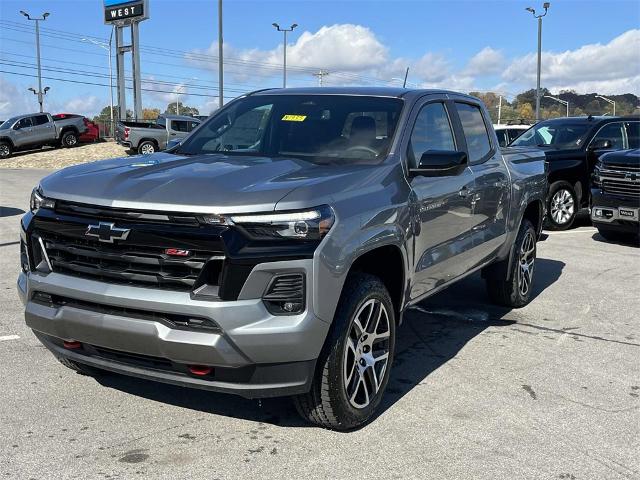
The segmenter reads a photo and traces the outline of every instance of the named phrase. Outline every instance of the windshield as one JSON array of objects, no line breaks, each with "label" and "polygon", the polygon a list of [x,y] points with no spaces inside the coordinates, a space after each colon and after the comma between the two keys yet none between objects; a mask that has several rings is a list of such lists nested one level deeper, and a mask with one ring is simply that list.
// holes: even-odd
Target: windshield
[{"label": "windshield", "polygon": [[379,163],[384,159],[389,150],[403,102],[398,98],[334,95],[257,95],[239,99],[211,118],[186,139],[174,153],[192,155],[222,152],[233,155],[292,156],[316,163]]},{"label": "windshield", "polygon": [[511,143],[511,146],[553,146],[559,148],[575,148],[580,146],[589,128],[588,124],[574,123],[541,122],[525,132]]},{"label": "windshield", "polygon": [[10,129],[9,128],[21,117],[13,117],[5,121],[3,122],[5,123],[0,124],[0,130]]}]

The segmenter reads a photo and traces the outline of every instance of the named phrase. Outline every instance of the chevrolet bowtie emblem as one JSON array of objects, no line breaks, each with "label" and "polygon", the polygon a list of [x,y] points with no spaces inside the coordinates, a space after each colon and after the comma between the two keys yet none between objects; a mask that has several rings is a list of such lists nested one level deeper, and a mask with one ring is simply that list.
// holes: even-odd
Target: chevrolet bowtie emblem
[{"label": "chevrolet bowtie emblem", "polygon": [[100,242],[112,243],[116,240],[126,240],[130,232],[130,229],[118,228],[114,226],[114,223],[99,222],[99,225],[89,225],[85,234],[86,236],[97,237]]}]

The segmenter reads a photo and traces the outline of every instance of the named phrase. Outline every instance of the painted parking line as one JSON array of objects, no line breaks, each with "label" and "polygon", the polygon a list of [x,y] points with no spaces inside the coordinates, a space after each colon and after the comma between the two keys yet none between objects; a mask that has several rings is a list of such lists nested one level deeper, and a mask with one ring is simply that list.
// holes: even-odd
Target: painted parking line
[{"label": "painted parking line", "polygon": [[598,230],[594,228],[589,228],[591,229],[579,229],[567,231],[547,232],[543,232],[548,235],[576,234],[579,233],[594,233],[598,232]]},{"label": "painted parking line", "polygon": [[5,336],[0,336],[0,341],[5,341],[16,340],[20,338],[18,335],[7,335]]}]

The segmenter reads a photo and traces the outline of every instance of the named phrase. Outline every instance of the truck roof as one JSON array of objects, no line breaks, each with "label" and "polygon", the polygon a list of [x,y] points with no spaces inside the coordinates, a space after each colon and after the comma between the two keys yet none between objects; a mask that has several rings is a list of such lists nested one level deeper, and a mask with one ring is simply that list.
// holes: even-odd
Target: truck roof
[{"label": "truck roof", "polygon": [[188,120],[186,121],[192,120],[201,121],[201,120],[195,117],[183,115],[166,114],[162,114],[158,116],[160,117],[171,120]]},{"label": "truck roof", "polygon": [[251,93],[248,95],[343,95],[372,96],[396,98],[402,98],[411,95],[421,96],[427,94],[452,94],[475,98],[458,92],[451,91],[440,89],[416,89],[397,87],[303,87],[301,88],[278,88],[259,90]]}]

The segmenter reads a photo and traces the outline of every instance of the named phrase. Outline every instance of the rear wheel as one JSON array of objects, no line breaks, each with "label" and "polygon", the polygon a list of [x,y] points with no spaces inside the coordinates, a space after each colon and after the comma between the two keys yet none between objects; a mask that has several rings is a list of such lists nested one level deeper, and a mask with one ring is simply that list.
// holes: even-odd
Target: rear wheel
[{"label": "rear wheel", "polygon": [[138,153],[140,154],[147,155],[155,153],[157,151],[157,147],[156,146],[153,142],[149,141],[143,141],[138,147]]},{"label": "rear wheel", "polygon": [[70,148],[75,147],[78,143],[78,137],[76,133],[71,131],[68,131],[63,134],[61,141],[61,143],[63,147]]},{"label": "rear wheel", "polygon": [[376,276],[359,273],[351,275],[348,279],[334,319],[334,324],[318,362],[317,370],[309,393],[294,397],[294,403],[299,413],[307,420],[321,426],[337,430],[349,430],[365,424],[373,415],[382,398],[389,378],[395,343],[395,316],[390,296],[384,285]]},{"label": "rear wheel", "polygon": [[559,181],[553,183],[550,187],[547,202],[547,209],[548,215],[547,222],[550,229],[555,230],[564,230],[570,228],[576,217],[579,207],[576,194],[572,185],[564,181]]},{"label": "rear wheel", "polygon": [[5,159],[10,157],[12,153],[12,147],[10,143],[6,142],[0,142],[0,159]]},{"label": "rear wheel", "polygon": [[514,254],[509,272],[509,259],[502,260],[499,264],[492,266],[492,270],[486,277],[486,283],[489,296],[494,303],[513,308],[523,307],[529,302],[532,289],[536,255],[536,234],[533,224],[528,220],[523,218],[514,247]]}]

